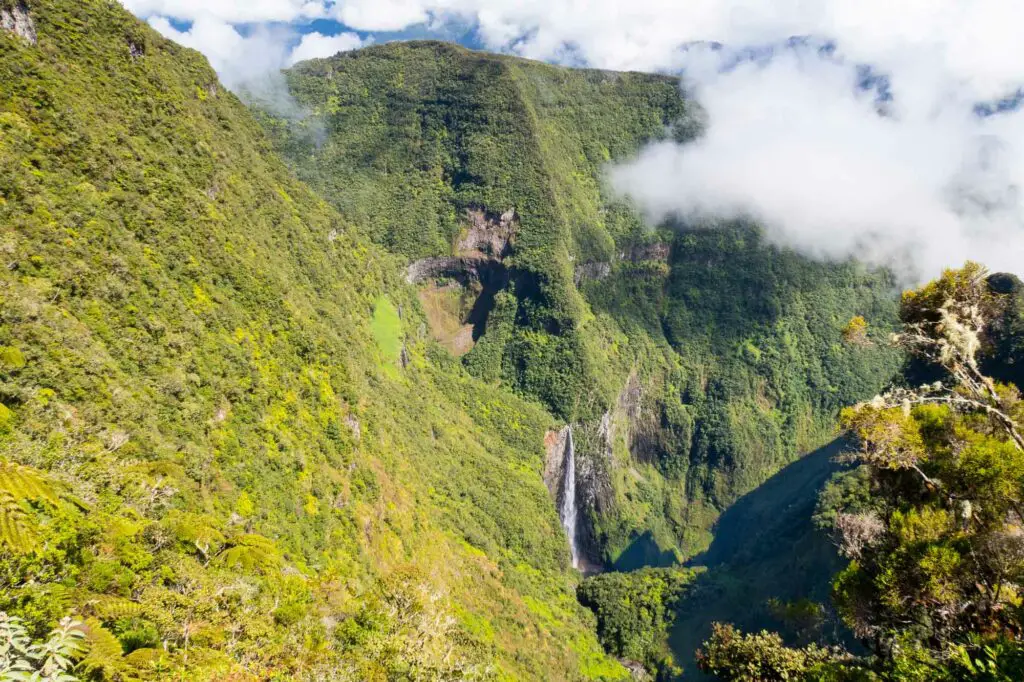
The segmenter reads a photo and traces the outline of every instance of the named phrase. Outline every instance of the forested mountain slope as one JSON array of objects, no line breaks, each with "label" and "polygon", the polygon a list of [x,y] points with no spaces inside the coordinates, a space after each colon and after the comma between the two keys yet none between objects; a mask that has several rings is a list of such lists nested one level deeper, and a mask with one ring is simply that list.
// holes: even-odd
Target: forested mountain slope
[{"label": "forested mountain slope", "polygon": [[627,671],[599,650],[590,614],[575,601],[566,540],[542,478],[544,435],[556,422],[541,405],[471,376],[427,336],[420,306],[398,262],[293,176],[272,152],[264,134],[240,100],[222,88],[204,58],[163,38],[107,0],[1,0],[0,10],[33,31],[0,31],[0,584],[0,611],[22,618],[35,638],[69,612],[85,622],[90,651],[76,673],[102,679],[605,679],[625,679]]},{"label": "forested mountain slope", "polygon": [[[1006,273],[992,275],[980,264],[967,262],[962,269],[946,269],[938,279],[901,295],[901,330],[892,340],[908,357],[902,377],[882,394],[844,410],[841,423],[849,430],[843,460],[857,466],[835,475],[823,489],[813,514],[814,524],[831,536],[844,560],[831,582],[831,604],[862,647],[858,653],[834,646],[821,606],[805,600],[775,604],[790,638],[766,631],[743,633],[732,625],[716,624],[697,657],[701,669],[722,681],[801,680],[1018,680],[1024,676],[1020,598],[1017,589],[1024,571],[1020,509],[1024,480],[1023,404],[1017,386],[1002,382],[1018,374],[1022,301],[1020,279]],[[714,602],[731,592],[753,598],[749,616],[726,615],[746,628],[759,628],[756,605],[764,587],[743,577],[755,571],[769,584],[777,567],[755,527],[794,543],[790,574],[802,575],[816,560],[809,534],[800,531],[799,516],[808,527],[810,507],[795,516],[779,504],[807,498],[794,487],[828,472],[815,473],[811,456],[791,467],[723,515],[722,526],[742,524],[732,535],[746,535],[746,542],[709,552],[709,563],[721,562],[720,591],[703,600],[695,589],[687,595],[693,606],[677,625],[676,642],[684,651],[693,647],[694,625],[722,617]],[[777,583],[799,596],[822,601],[824,583],[794,586],[791,579]],[[757,520],[775,507],[774,523]]]},{"label": "forested mountain slope", "polygon": [[[700,111],[682,97],[676,80],[653,75],[568,69],[431,42],[387,44],[298,65],[286,74],[292,93],[309,114],[298,122],[266,114],[262,119],[299,174],[378,242],[410,259],[409,279],[417,283],[432,334],[475,375],[541,401],[559,418],[574,424],[585,510],[584,546],[592,562],[623,568],[678,561],[707,547],[713,522],[722,509],[797,457],[831,440],[838,409],[879,389],[896,369],[897,359],[882,341],[896,319],[891,281],[851,263],[821,264],[765,244],[756,226],[743,224],[647,226],[632,206],[612,193],[603,173],[608,163],[627,159],[647,141],[667,136],[685,140],[700,132]],[[867,334],[843,340],[844,326],[860,315],[867,323]],[[558,473],[557,455],[547,468]]]}]

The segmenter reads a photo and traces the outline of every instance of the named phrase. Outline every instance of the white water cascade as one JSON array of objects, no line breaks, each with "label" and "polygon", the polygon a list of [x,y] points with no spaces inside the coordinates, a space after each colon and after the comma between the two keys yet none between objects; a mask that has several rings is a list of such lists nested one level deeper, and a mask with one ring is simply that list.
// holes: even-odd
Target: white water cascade
[{"label": "white water cascade", "polygon": [[565,472],[561,507],[560,512],[560,518],[567,535],[571,552],[572,564],[574,568],[579,568],[579,555],[577,543],[578,535],[577,507],[576,502],[576,484],[574,446],[572,430],[570,425],[566,441],[564,466]]}]

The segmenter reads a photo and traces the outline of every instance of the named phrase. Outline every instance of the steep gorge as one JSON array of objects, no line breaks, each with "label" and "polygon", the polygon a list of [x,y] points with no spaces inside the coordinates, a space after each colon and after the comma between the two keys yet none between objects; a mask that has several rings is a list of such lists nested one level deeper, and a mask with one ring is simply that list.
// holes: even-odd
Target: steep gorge
[{"label": "steep gorge", "polygon": [[[96,676],[325,679],[628,679],[628,669],[600,650],[592,614],[576,602],[576,564],[597,570],[676,564],[710,547],[719,513],[793,460],[832,439],[836,409],[878,390],[897,360],[878,342],[894,321],[890,280],[853,263],[823,264],[766,245],[752,224],[651,226],[606,187],[602,169],[658,137],[695,135],[694,111],[672,78],[561,68],[434,43],[389,44],[300,65],[287,74],[293,94],[312,116],[297,122],[250,110],[221,86],[208,64],[104,0],[0,2],[0,460],[38,472],[63,492],[58,503],[30,503],[21,511],[41,550],[0,555],[0,610],[23,616],[36,637],[69,611],[87,621],[92,640],[107,643]],[[845,344],[840,331],[854,314],[868,318],[868,343]]]},{"label": "steep gorge", "polygon": [[[654,75],[567,69],[430,41],[382,45],[298,65],[286,75],[293,95],[310,114],[303,123],[262,116],[278,147],[300,175],[386,247],[408,258],[422,283],[453,275],[431,267],[456,265],[469,274],[486,262],[515,274],[487,301],[488,316],[460,361],[472,374],[543,402],[554,415],[575,427],[582,510],[581,549],[591,563],[611,567],[680,561],[705,549],[720,510],[799,456],[830,441],[838,408],[876,391],[896,369],[896,357],[880,343],[846,344],[841,328],[856,314],[868,318],[871,338],[882,340],[896,319],[891,280],[852,263],[820,264],[765,244],[756,226],[740,224],[650,226],[606,184],[606,165],[630,158],[644,143],[670,135],[683,140],[700,133],[696,105],[683,98],[676,80]],[[500,250],[466,248],[498,238]]]}]

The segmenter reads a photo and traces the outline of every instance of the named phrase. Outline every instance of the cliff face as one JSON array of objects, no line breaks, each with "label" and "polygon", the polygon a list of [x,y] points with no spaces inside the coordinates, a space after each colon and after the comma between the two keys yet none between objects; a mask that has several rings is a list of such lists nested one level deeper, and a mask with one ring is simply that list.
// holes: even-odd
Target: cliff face
[{"label": "cliff face", "polygon": [[[499,262],[509,276],[475,306],[474,345],[460,360],[472,374],[541,400],[555,416],[577,429],[584,497],[591,500],[585,519],[593,557],[610,566],[639,542],[654,546],[660,556],[690,556],[707,545],[718,512],[789,462],[831,439],[836,410],[879,389],[897,366],[883,343],[854,346],[842,342],[841,328],[856,314],[869,319],[871,338],[882,339],[895,320],[893,297],[886,277],[849,264],[819,264],[765,244],[756,226],[727,223],[695,230],[686,225],[649,226],[605,184],[605,164],[630,158],[647,140],[694,135],[694,105],[683,98],[675,80],[659,76],[568,69],[431,42],[387,44],[298,65],[287,76],[293,94],[311,114],[306,124],[261,117],[277,145],[299,174],[377,242],[409,258],[414,279],[425,287],[449,287],[455,265],[472,278],[481,263]],[[469,322],[465,312],[447,328]],[[617,407],[627,394],[628,409]]]}]

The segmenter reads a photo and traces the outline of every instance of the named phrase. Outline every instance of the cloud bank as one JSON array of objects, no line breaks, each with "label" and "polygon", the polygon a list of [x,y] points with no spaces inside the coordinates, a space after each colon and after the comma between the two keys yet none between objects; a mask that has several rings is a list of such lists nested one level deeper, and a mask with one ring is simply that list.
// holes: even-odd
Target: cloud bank
[{"label": "cloud bank", "polygon": [[[533,58],[610,68],[680,73],[709,116],[706,134],[691,145],[656,144],[611,176],[654,220],[665,217],[750,216],[762,221],[772,239],[821,258],[859,257],[874,263],[902,265],[921,278],[971,257],[994,267],[1024,273],[1024,114],[1010,106],[995,116],[977,116],[976,106],[1014,96],[1024,84],[1024,43],[1016,34],[1024,19],[1024,5],[1014,0],[909,0],[895,4],[881,0],[394,0],[124,0],[127,6],[175,38],[169,18],[194,23],[181,38],[209,55],[229,82],[271,62],[284,64],[355,43],[339,37],[292,38],[284,52],[274,48],[282,40],[259,22],[295,25],[321,18],[342,22],[350,31],[370,32],[439,27],[458,22],[474,26],[480,43],[489,48]],[[864,65],[883,78],[885,97],[864,86]],[[766,47],[772,58],[744,61],[745,49]],[[810,46],[778,48],[795,36],[808,36]],[[728,47],[716,50],[695,48],[711,41]]]},{"label": "cloud bank", "polygon": [[315,31],[300,35],[291,26],[275,24],[255,24],[244,31],[219,17],[203,16],[195,19],[187,30],[178,30],[167,17],[157,15],[149,18],[149,23],[164,36],[203,53],[226,85],[233,89],[249,85],[299,61],[330,56],[338,52],[362,47],[366,42],[355,33],[349,32],[328,36]]},{"label": "cloud bank", "polygon": [[764,64],[745,63],[726,72],[702,76],[693,86],[709,123],[703,136],[690,144],[658,143],[644,150],[637,160],[613,170],[614,185],[634,198],[655,222],[672,215],[685,219],[751,217],[762,223],[771,239],[817,257],[841,259],[853,256],[869,262],[894,267],[910,279],[929,277],[970,257],[1002,270],[1024,272],[1024,202],[1019,190],[1024,183],[1024,119],[1019,113],[987,117],[977,116],[970,93],[947,92],[944,98],[879,102],[877,91],[861,88],[857,70],[832,60],[787,53]]}]

